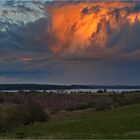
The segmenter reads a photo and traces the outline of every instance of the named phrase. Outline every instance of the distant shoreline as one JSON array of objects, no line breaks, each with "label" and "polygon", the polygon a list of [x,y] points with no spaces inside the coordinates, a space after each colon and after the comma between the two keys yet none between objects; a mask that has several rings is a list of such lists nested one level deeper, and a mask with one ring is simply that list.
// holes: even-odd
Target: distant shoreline
[{"label": "distant shoreline", "polygon": [[113,89],[111,90],[115,89],[113,90],[118,89],[129,89],[127,90],[132,89],[136,90],[138,89],[139,91],[140,87],[139,85],[51,85],[45,84],[47,85],[43,84],[0,84],[0,90],[76,90],[80,89],[78,90],[82,89],[95,90],[93,89],[98,90],[99,88],[99,90],[101,89],[103,90],[106,89],[108,90]]}]

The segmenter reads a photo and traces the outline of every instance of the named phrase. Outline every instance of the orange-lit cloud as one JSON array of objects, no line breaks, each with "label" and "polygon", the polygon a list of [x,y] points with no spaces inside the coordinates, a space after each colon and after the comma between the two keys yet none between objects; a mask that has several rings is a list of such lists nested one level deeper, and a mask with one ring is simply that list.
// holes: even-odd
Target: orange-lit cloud
[{"label": "orange-lit cloud", "polygon": [[[68,2],[61,4],[58,5],[56,4],[52,6],[47,6],[46,9],[50,17],[50,25],[46,27],[46,31],[52,38],[52,39],[49,45],[50,49],[54,52],[61,52],[73,54],[78,54],[82,52],[88,51],[91,53],[95,48],[99,48],[101,50],[105,51],[105,50],[101,48],[107,48],[111,41],[110,40],[114,35],[119,34],[123,28],[127,25],[129,28],[133,28],[137,22],[140,23],[140,11],[136,11],[135,8],[136,3],[132,2],[87,2],[67,3]],[[119,40],[119,43],[113,44],[116,48],[114,51],[120,49],[122,46],[121,40]],[[111,52],[106,52],[109,53],[113,53]]]}]

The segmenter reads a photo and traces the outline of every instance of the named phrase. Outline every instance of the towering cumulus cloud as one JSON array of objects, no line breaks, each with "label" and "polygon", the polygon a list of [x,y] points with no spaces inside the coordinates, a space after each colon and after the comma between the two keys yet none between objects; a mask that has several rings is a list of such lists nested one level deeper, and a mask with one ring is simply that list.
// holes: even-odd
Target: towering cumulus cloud
[{"label": "towering cumulus cloud", "polygon": [[22,82],[42,82],[62,84],[68,83],[75,84],[81,83],[88,84],[113,84],[111,83],[119,84],[134,83],[139,84],[140,82],[140,25],[140,2],[132,0],[131,2],[129,1],[104,0],[61,0],[0,0],[0,82]]},{"label": "towering cumulus cloud", "polygon": [[[134,59],[139,57],[140,47],[140,42],[138,36],[140,29],[140,14],[139,3],[133,2],[64,2],[62,3],[60,2],[53,4],[50,6],[46,5],[46,10],[50,17],[50,25],[46,27],[46,33],[47,31],[46,39],[49,35],[50,40],[49,41],[49,45],[50,49],[54,52],[68,54],[80,55],[82,57],[86,57],[86,55],[92,59],[125,59],[134,58]],[[119,53],[116,55],[117,51]]]}]

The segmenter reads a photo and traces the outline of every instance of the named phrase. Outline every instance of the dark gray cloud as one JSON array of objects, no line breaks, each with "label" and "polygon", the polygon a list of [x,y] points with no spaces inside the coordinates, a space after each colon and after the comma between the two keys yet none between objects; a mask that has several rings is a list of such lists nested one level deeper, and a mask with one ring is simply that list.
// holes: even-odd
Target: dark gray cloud
[{"label": "dark gray cloud", "polygon": [[[56,6],[55,4],[49,5],[50,9],[46,10],[46,16],[24,24],[15,25],[14,27],[10,23],[6,31],[0,30],[0,81],[5,83],[12,82],[16,83],[29,82],[64,84],[102,84],[138,84],[140,81],[138,77],[140,77],[139,73],[140,69],[140,46],[139,31],[140,33],[139,3],[134,6],[124,6],[124,8],[113,9],[110,14],[109,21],[105,18],[101,18],[97,26],[91,26],[94,20],[91,20],[89,26],[85,26],[87,22],[86,17],[90,20],[90,16],[95,13],[101,12],[103,6],[89,6],[91,5],[82,6],[82,11],[80,8],[79,13],[75,13],[76,16],[81,16],[81,10],[83,14],[81,20],[84,22],[82,27],[80,19],[71,17],[72,21],[67,25],[69,18],[70,20],[69,10],[67,10],[67,6],[71,4],[65,2]],[[75,11],[79,8],[80,2],[76,3],[71,3]],[[58,21],[59,15],[65,16],[60,25]],[[121,14],[125,11],[127,12],[124,19]],[[65,13],[61,8],[66,8]],[[54,14],[52,10],[57,10]],[[95,32],[94,28],[98,28]],[[134,22],[132,17],[135,17]],[[61,15],[61,9],[63,13]],[[94,19],[96,18],[94,14]],[[90,38],[88,38],[90,33]]]}]

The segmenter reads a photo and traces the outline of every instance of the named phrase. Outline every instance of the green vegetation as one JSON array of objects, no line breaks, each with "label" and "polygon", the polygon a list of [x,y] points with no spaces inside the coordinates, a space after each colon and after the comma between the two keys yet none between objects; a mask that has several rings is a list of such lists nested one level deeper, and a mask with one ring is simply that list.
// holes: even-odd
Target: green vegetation
[{"label": "green vegetation", "polygon": [[112,92],[87,93],[82,92],[80,93],[67,94],[63,93],[50,93],[42,92],[44,93],[30,91],[32,92],[5,93],[0,93],[0,138],[50,138],[86,138],[140,138],[140,110],[139,112],[140,104],[140,93],[139,91],[123,93],[119,94]]},{"label": "green vegetation", "polygon": [[0,137],[3,138],[50,138],[48,139],[55,138],[107,138],[127,138],[125,139],[132,138],[140,138],[140,104],[134,104],[136,105],[131,105],[122,107],[118,107],[113,109],[108,110],[96,111],[94,109],[77,111],[67,112],[65,111],[57,113],[57,114],[50,117],[50,121],[45,123],[36,123],[16,128],[4,133],[0,133]]},{"label": "green vegetation", "polygon": [[48,120],[48,116],[47,114],[39,104],[27,101],[26,103],[17,105],[17,104],[6,103],[0,104],[0,132],[4,132],[16,127],[17,127],[29,124],[33,124],[35,122],[44,122]]}]

